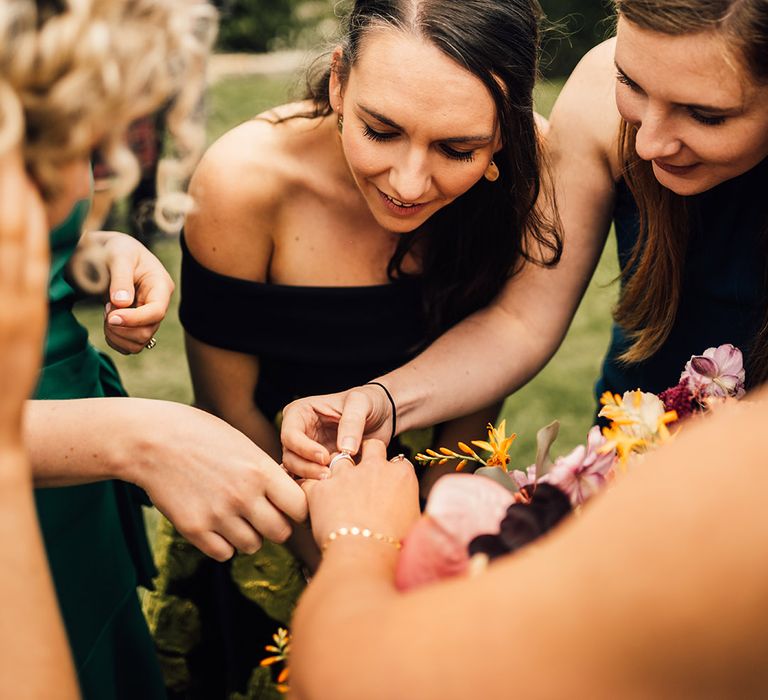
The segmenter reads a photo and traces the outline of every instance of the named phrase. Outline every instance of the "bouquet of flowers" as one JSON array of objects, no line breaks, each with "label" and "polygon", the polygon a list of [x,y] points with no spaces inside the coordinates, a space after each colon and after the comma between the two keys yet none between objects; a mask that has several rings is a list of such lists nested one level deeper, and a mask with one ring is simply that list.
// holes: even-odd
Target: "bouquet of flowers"
[{"label": "bouquet of flowers", "polygon": [[[690,358],[677,384],[657,395],[636,389],[620,395],[607,392],[601,397],[602,408],[599,415],[609,421],[609,427],[593,426],[588,432],[586,445],[580,445],[566,455],[552,459],[549,452],[560,428],[556,421],[538,431],[536,462],[524,469],[510,467],[509,450],[516,436],[506,434],[505,420],[496,427],[488,425],[488,439],[458,444],[458,452],[444,447],[415,456],[418,461],[431,465],[457,461],[457,473],[446,475],[435,483],[423,514],[404,542],[396,573],[396,585],[403,590],[485,566],[489,560],[516,550],[550,530],[573,510],[577,510],[609,484],[618,474],[641,462],[643,454],[670,440],[686,417],[708,411],[723,402],[743,397],[745,377],[741,350],[727,343]],[[480,465],[473,474],[459,473],[472,463]]]}]

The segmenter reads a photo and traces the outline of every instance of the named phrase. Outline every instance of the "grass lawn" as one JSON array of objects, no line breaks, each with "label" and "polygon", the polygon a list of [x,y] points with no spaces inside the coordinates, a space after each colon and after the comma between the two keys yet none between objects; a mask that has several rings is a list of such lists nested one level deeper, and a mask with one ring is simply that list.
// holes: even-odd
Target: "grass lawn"
[{"label": "grass lawn", "polygon": [[[549,365],[529,384],[506,401],[503,411],[509,429],[519,434],[519,441],[512,449],[513,465],[524,466],[533,461],[536,429],[556,418],[561,421],[561,433],[553,452],[562,454],[584,440],[594,412],[592,385],[597,376],[601,359],[608,342],[610,310],[615,301],[618,286],[611,283],[617,273],[615,247],[612,237],[565,342]],[[102,306],[92,302],[81,304],[76,313],[90,329],[92,341],[114,358],[131,395],[174,400],[189,403],[192,395],[183,346],[183,334],[177,316],[178,293],[167,316],[157,335],[158,345],[150,352],[146,351],[137,356],[124,357],[106,348],[101,328]],[[267,108],[284,101],[287,95],[296,94],[296,76],[245,77],[224,79],[211,88],[208,98],[208,134],[211,141],[228,129]],[[153,244],[153,250],[177,280],[180,262],[176,239],[162,239]],[[547,115],[561,85],[545,83],[537,91],[538,110]],[[467,439],[480,438],[480,434],[468,435]]]}]

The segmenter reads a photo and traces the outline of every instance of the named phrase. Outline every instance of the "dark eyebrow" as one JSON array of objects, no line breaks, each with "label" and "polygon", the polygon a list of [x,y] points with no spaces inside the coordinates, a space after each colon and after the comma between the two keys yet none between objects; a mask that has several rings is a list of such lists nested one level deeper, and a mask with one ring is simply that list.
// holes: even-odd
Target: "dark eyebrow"
[{"label": "dark eyebrow", "polygon": [[[489,143],[493,140],[494,136],[482,135],[470,136],[452,137],[441,139],[441,142],[448,143],[464,143],[468,142]],[[401,131],[405,130],[400,125],[383,115],[360,104],[356,105],[363,111],[378,121],[392,128]]]},{"label": "dark eyebrow", "polygon": [[[733,107],[719,107],[708,105],[689,103],[684,104],[680,103],[674,103],[680,106],[704,112],[716,114],[725,114],[734,113],[740,110],[741,106]],[[616,61],[614,63],[617,71],[627,82],[645,92],[640,85],[629,76],[619,65]]]}]

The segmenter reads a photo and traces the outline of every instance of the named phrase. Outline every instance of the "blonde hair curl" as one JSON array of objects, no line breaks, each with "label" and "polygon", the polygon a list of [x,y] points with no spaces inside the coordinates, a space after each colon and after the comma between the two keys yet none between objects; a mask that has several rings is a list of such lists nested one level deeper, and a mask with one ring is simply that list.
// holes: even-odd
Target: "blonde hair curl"
[{"label": "blonde hair curl", "polygon": [[113,176],[109,186],[116,198],[130,191],[139,178],[139,165],[124,141],[127,128],[135,119],[167,107],[166,121],[173,151],[161,161],[158,171],[158,225],[171,232],[179,229],[192,203],[182,191],[205,142],[200,99],[205,81],[205,65],[218,27],[216,10],[205,0],[4,0],[0,6],[0,153],[20,146],[28,169],[45,199],[52,199],[62,188],[60,166],[79,158],[88,157],[98,142]]}]

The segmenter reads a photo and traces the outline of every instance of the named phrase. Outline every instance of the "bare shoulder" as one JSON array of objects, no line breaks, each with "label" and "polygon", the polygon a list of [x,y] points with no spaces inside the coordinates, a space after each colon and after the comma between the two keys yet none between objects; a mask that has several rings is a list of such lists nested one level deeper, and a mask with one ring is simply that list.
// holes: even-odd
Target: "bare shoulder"
[{"label": "bare shoulder", "polygon": [[185,226],[185,239],[193,256],[209,269],[236,277],[264,281],[272,245],[271,234],[289,183],[284,164],[286,160],[277,126],[257,118],[240,125],[226,133],[209,147],[197,167],[190,184],[190,192],[195,202],[195,207]]},{"label": "bare shoulder", "polygon": [[615,68],[614,63],[615,39],[609,39],[589,51],[578,64],[566,82],[552,110],[547,137],[555,159],[563,149],[579,150],[593,158],[603,161],[613,173],[617,173],[617,142],[620,120],[615,101]]}]

